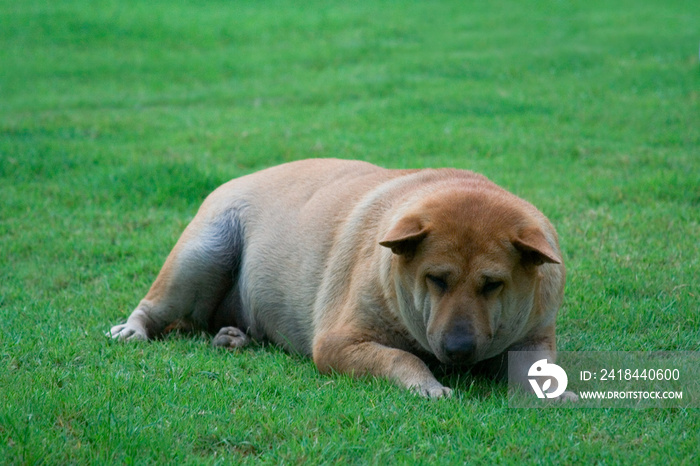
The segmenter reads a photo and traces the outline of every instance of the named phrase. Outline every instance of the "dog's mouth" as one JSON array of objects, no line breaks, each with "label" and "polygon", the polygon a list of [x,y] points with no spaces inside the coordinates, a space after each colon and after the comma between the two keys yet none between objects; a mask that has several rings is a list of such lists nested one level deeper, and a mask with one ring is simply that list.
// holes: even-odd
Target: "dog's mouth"
[{"label": "dog's mouth", "polygon": [[446,357],[443,355],[437,357],[443,364],[458,368],[472,366],[477,363],[480,359],[474,353],[474,355],[454,357]]},{"label": "dog's mouth", "polygon": [[474,349],[476,348],[456,351],[454,350],[446,352],[444,343],[439,351],[434,351],[434,354],[441,364],[456,367],[461,367],[470,366],[481,360],[479,352]]}]

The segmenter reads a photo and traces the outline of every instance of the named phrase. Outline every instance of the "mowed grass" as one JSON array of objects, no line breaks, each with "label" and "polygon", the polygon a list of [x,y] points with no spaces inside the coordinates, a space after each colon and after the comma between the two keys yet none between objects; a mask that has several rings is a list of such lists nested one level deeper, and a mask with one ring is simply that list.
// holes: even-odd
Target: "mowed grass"
[{"label": "mowed grass", "polygon": [[407,464],[516,463],[649,463],[694,464],[700,451],[698,409],[638,410],[510,409],[504,385],[465,374],[442,376],[456,391],[452,400],[422,400],[382,380],[318,375],[311,361],[262,344],[234,353],[212,349],[208,337],[177,335],[149,344],[122,345],[104,338],[104,331],[127,316],[149,288],[171,247],[207,193],[226,180],[272,165],[306,157],[358,158],[389,167],[451,166],[476,170],[538,206],[557,226],[568,269],[566,300],[558,321],[559,350],[700,350],[700,110],[697,7],[686,1],[497,2],[329,2],[239,1],[235,2],[0,1],[0,461],[12,464],[117,463]]}]

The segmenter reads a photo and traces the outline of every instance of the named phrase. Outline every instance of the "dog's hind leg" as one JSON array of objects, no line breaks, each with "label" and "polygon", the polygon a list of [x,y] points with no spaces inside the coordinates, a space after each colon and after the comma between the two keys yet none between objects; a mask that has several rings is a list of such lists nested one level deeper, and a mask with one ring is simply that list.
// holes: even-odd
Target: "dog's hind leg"
[{"label": "dog's hind leg", "polygon": [[209,323],[209,331],[216,334],[212,342],[213,346],[234,349],[240,348],[250,343],[250,339],[240,327],[244,327],[245,323],[241,314],[242,306],[240,295],[240,291],[236,283],[229,291],[216,310],[212,315]]},{"label": "dog's hind leg", "polygon": [[185,230],[168,257],[158,276],[146,296],[131,314],[125,324],[113,326],[107,335],[120,340],[144,340],[156,337],[169,325],[180,320],[192,322],[198,327],[205,328],[222,301],[234,285],[243,249],[243,229],[240,209],[230,209],[213,216],[198,215]]}]

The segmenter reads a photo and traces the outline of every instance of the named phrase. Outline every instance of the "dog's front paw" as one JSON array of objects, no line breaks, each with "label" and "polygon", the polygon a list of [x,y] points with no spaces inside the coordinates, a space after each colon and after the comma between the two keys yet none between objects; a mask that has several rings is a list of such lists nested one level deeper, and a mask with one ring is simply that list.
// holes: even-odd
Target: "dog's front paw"
[{"label": "dog's front paw", "polygon": [[576,402],[580,399],[576,393],[569,391],[565,391],[563,394],[556,398],[556,401],[561,402],[567,403],[572,402]]},{"label": "dog's front paw", "polygon": [[452,396],[453,392],[450,388],[443,386],[438,383],[435,383],[427,385],[422,385],[414,386],[412,389],[413,392],[425,398],[434,399],[444,398],[448,398]]},{"label": "dog's front paw", "polygon": [[230,326],[230,327],[222,327],[215,337],[212,342],[213,346],[218,347],[224,347],[230,349],[240,348],[247,345],[250,341],[248,336],[241,330],[239,328]]},{"label": "dog's front paw", "polygon": [[145,341],[149,339],[144,328],[127,323],[118,325],[112,327],[110,331],[106,332],[106,336],[121,341]]}]

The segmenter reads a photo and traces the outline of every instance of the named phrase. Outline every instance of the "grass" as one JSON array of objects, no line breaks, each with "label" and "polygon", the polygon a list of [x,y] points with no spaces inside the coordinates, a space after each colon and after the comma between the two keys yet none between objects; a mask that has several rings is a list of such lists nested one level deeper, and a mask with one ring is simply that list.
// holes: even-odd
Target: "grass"
[{"label": "grass", "polygon": [[123,345],[106,340],[102,333],[129,313],[150,286],[172,245],[207,193],[227,179],[290,160],[326,156],[363,159],[389,167],[452,166],[476,170],[539,206],[558,228],[569,272],[566,299],[558,323],[560,350],[700,350],[700,253],[700,112],[697,16],[689,1],[561,2],[324,2],[246,1],[234,2],[40,1],[0,2],[0,319],[0,461],[12,464],[111,463],[421,463],[694,463],[698,453],[700,425],[697,409],[517,410],[508,408],[505,386],[465,375],[444,377],[457,392],[453,399],[433,402],[417,398],[383,381],[319,375],[311,362],[269,346],[257,346],[235,354],[212,349],[206,336],[176,336],[151,344]]}]

